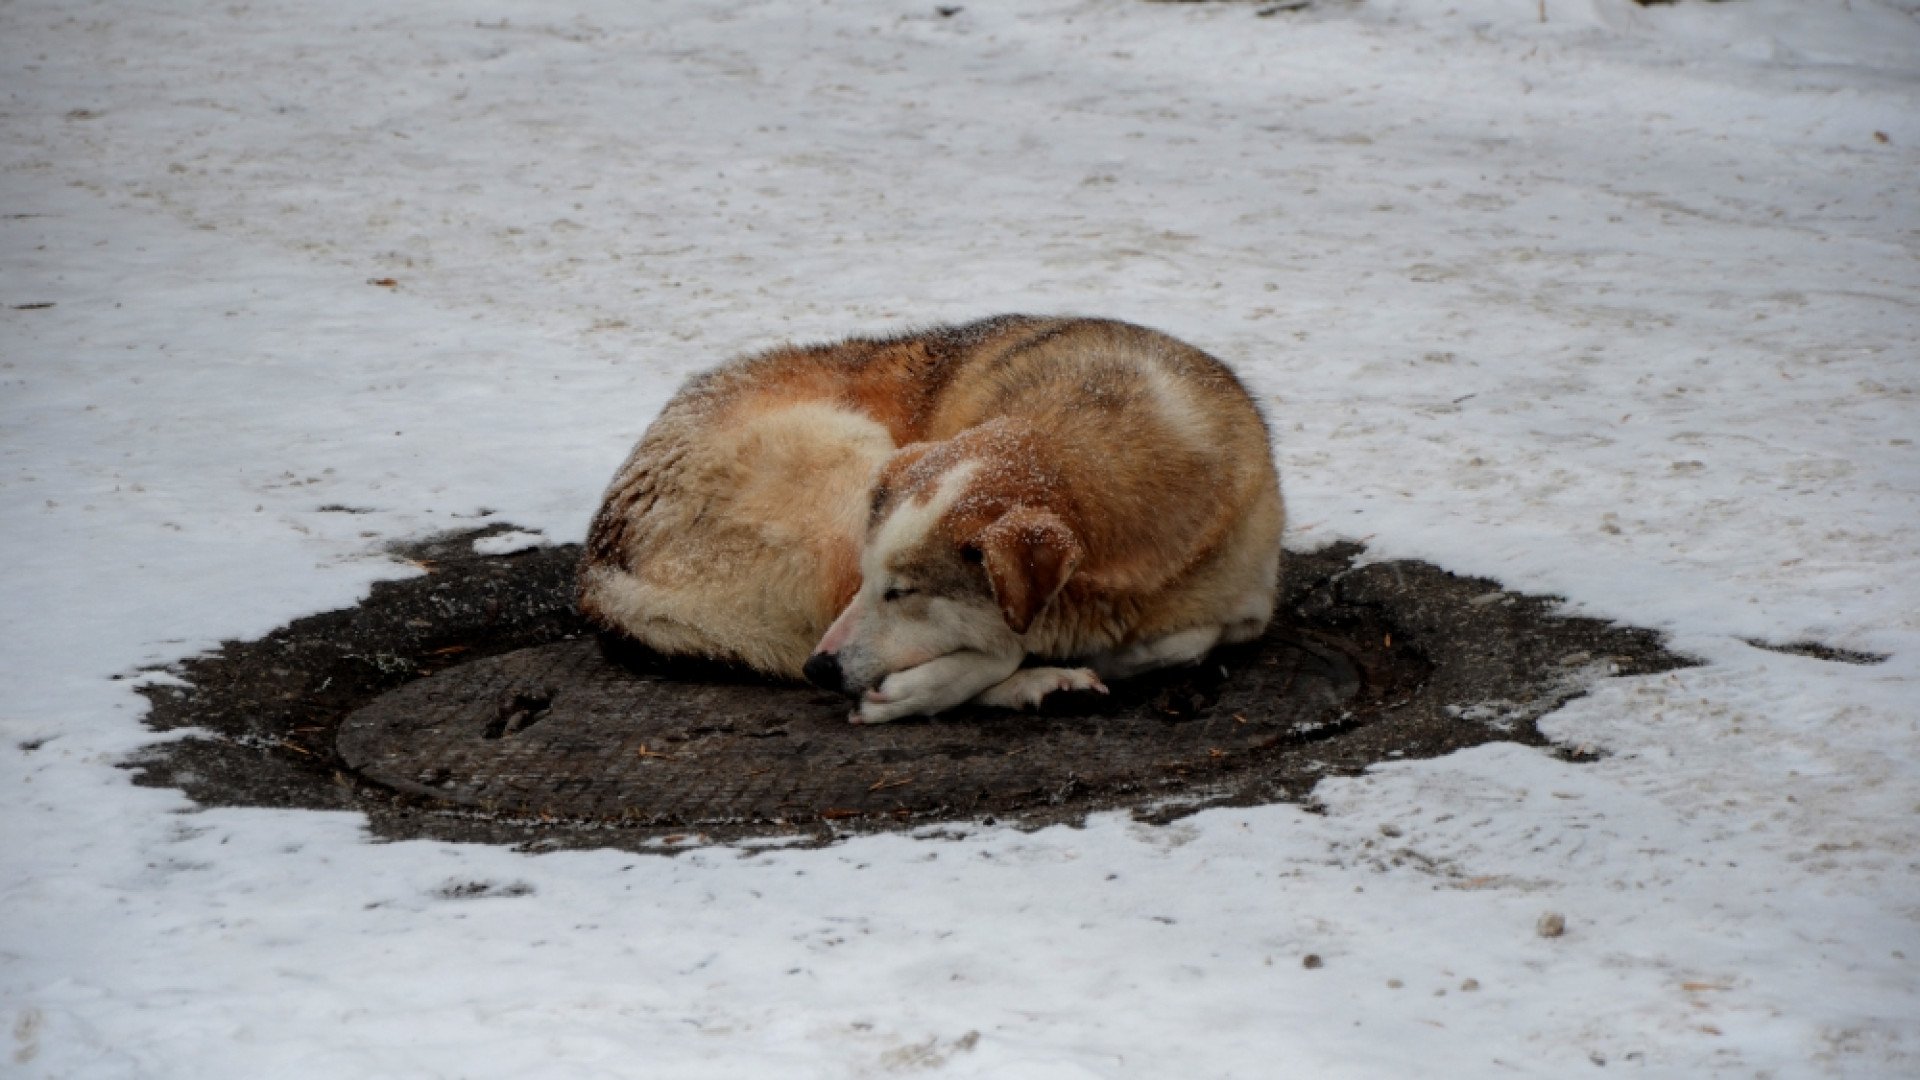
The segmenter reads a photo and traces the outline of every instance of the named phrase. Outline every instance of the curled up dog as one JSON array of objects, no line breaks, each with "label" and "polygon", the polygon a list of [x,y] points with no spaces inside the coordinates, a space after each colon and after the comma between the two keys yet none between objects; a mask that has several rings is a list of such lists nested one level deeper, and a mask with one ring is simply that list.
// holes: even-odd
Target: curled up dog
[{"label": "curled up dog", "polygon": [[1213,647],[1260,636],[1275,611],[1284,511],[1265,424],[1240,382],[1218,359],[1154,330],[1108,320],[1008,316],[902,336],[779,349],[734,361],[691,380],[666,407],[613,480],[590,531],[578,586],[581,611],[598,626],[666,654],[711,657],[848,693],[855,722],[876,723],[971,704],[1031,707],[1056,690],[1105,690],[1105,681],[1200,659]]}]

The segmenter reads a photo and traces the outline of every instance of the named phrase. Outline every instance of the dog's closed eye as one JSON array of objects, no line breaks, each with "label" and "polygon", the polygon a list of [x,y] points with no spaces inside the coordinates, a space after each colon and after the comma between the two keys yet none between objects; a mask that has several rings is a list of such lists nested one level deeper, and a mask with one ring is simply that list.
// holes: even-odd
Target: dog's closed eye
[{"label": "dog's closed eye", "polygon": [[886,589],[883,595],[883,601],[890,602],[898,600],[906,596],[912,595],[918,591],[910,587],[900,586],[893,586]]}]

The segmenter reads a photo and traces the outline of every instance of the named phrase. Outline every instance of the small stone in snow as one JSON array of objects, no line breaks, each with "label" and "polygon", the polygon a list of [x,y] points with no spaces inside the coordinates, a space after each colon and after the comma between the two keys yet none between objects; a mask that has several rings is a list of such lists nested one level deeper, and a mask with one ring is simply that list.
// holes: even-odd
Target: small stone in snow
[{"label": "small stone in snow", "polygon": [[1317,970],[1323,966],[1323,959],[1317,954],[1306,954],[1302,960],[1302,967],[1308,970]]},{"label": "small stone in snow", "polygon": [[1563,936],[1566,930],[1565,918],[1562,914],[1550,911],[1541,915],[1536,924],[1536,931],[1539,936],[1545,938],[1557,938]]},{"label": "small stone in snow", "polygon": [[1480,990],[1480,985],[1476,978],[1467,978],[1461,984],[1459,988],[1461,992],[1474,992]]}]

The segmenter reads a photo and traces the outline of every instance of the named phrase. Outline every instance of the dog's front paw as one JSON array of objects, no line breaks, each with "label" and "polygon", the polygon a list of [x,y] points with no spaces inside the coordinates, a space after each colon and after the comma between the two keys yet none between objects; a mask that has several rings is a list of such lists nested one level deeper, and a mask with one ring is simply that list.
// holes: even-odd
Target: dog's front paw
[{"label": "dog's front paw", "polygon": [[975,700],[979,704],[995,707],[1018,709],[1038,707],[1047,695],[1061,691],[1092,691],[1103,694],[1108,693],[1108,689],[1090,668],[1075,668],[1039,667],[1022,669],[980,694]]},{"label": "dog's front paw", "polygon": [[1020,656],[963,651],[940,657],[915,667],[895,672],[884,679],[877,688],[867,691],[850,719],[856,723],[875,724],[915,715],[931,715],[971,700],[984,688],[996,685],[1018,664]]},{"label": "dog's front paw", "polygon": [[855,724],[880,724],[914,714],[918,709],[914,703],[897,701],[879,691],[868,691],[862,698],[859,704],[848,716],[849,722]]}]

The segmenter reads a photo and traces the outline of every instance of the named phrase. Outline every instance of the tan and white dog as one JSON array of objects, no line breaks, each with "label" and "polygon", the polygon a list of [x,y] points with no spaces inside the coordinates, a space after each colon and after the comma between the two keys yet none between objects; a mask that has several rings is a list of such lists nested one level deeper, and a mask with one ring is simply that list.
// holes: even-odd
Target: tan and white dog
[{"label": "tan and white dog", "polygon": [[[711,657],[845,691],[858,700],[855,722],[877,723],[963,704],[1028,707],[1057,689],[1106,690],[1101,681],[1200,659],[1214,646],[1258,637],[1275,611],[1284,512],[1265,425],[1248,394],[1222,362],[1154,330],[1102,319],[1006,316],[894,338],[776,349],[694,377],[663,410],[614,479],[591,529],[579,581],[579,607],[592,622],[666,654]],[[1029,656],[1070,666],[1022,666]]]}]

